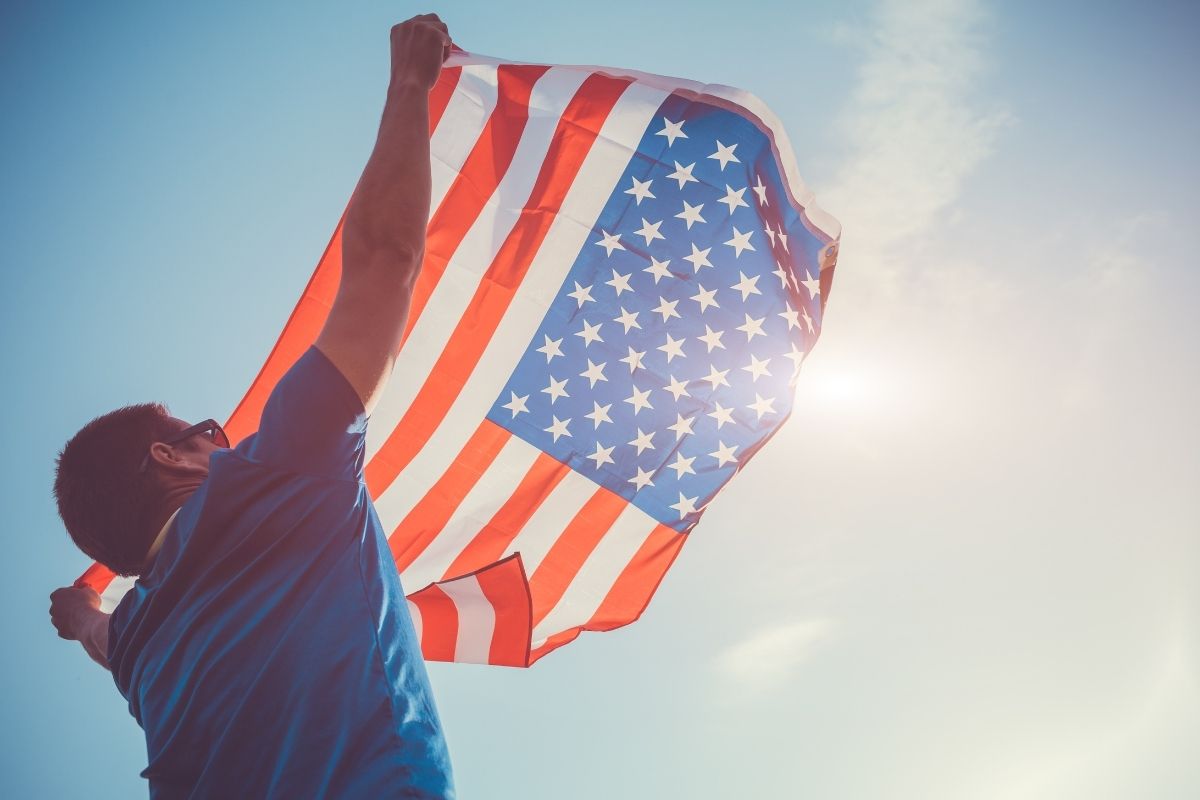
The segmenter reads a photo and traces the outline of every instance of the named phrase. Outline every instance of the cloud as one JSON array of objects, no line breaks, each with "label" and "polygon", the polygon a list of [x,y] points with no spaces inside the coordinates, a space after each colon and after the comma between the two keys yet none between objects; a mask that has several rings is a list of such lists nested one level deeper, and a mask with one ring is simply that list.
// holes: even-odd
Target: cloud
[{"label": "cloud", "polygon": [[728,648],[717,656],[715,664],[718,670],[731,680],[750,690],[759,691],[773,686],[793,672],[807,658],[818,643],[827,638],[836,626],[833,621],[826,619],[814,619],[776,625],[756,632],[746,639]]},{"label": "cloud", "polygon": [[849,151],[822,196],[822,204],[843,222],[846,237],[841,258],[846,262],[852,249],[859,269],[865,260],[883,265],[897,246],[933,229],[952,208],[968,175],[991,153],[998,130],[1010,119],[1002,107],[977,100],[978,80],[985,67],[984,11],[975,0],[882,0],[865,26],[840,28],[834,35],[861,53],[858,84],[834,123]]}]

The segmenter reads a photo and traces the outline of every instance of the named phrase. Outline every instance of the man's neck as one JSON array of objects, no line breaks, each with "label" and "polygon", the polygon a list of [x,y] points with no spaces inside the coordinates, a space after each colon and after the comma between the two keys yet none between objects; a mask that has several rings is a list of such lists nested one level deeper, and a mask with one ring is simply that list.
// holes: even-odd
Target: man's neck
[{"label": "man's neck", "polygon": [[143,571],[148,570],[161,546],[169,525],[184,503],[195,493],[202,481],[180,485],[167,490],[161,502],[159,511],[154,518],[157,534],[148,550]]}]

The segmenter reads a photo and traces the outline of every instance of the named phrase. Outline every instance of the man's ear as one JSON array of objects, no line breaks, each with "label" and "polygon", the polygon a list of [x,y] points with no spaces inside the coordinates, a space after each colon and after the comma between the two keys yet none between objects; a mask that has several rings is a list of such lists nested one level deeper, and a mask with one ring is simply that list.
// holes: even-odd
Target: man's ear
[{"label": "man's ear", "polygon": [[150,448],[150,458],[160,469],[173,474],[180,475],[192,473],[201,473],[205,471],[203,467],[186,458],[184,454],[179,448],[160,442],[154,442]]}]

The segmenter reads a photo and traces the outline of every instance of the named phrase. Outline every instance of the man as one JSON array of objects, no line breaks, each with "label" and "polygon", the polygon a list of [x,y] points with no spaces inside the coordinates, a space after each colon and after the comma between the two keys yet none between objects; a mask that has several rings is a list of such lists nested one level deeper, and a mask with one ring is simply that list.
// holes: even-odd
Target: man
[{"label": "man", "polygon": [[64,524],[80,548],[118,573],[140,577],[109,618],[99,611],[96,593],[84,588],[61,589],[52,594],[51,618],[62,637],[79,640],[94,659],[108,666],[147,738],[150,796],[170,797],[453,797],[448,756],[417,641],[391,554],[363,481],[365,425],[391,371],[423,256],[431,183],[428,138],[428,95],[451,48],[447,27],[434,15],[422,15],[391,30],[391,78],[378,138],[347,213],[343,236],[343,270],[337,297],[317,342],[280,381],[264,409],[259,431],[234,449],[213,420],[190,426],[155,404],[125,407],[90,422],[63,448],[54,486]]}]

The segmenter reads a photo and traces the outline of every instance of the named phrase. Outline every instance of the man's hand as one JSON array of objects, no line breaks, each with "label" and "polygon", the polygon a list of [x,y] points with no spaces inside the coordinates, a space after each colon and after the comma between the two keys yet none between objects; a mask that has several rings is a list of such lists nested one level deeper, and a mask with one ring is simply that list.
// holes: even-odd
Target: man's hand
[{"label": "man's hand", "polygon": [[394,26],[391,30],[391,88],[398,89],[409,87],[430,91],[439,76],[442,64],[449,54],[451,42],[447,27],[435,14],[418,15],[403,23]]},{"label": "man's hand", "polygon": [[108,669],[107,654],[109,615],[100,611],[100,597],[92,588],[85,586],[57,588],[50,596],[51,603],[50,610],[51,621],[61,638],[80,642],[90,657],[102,666]]}]

